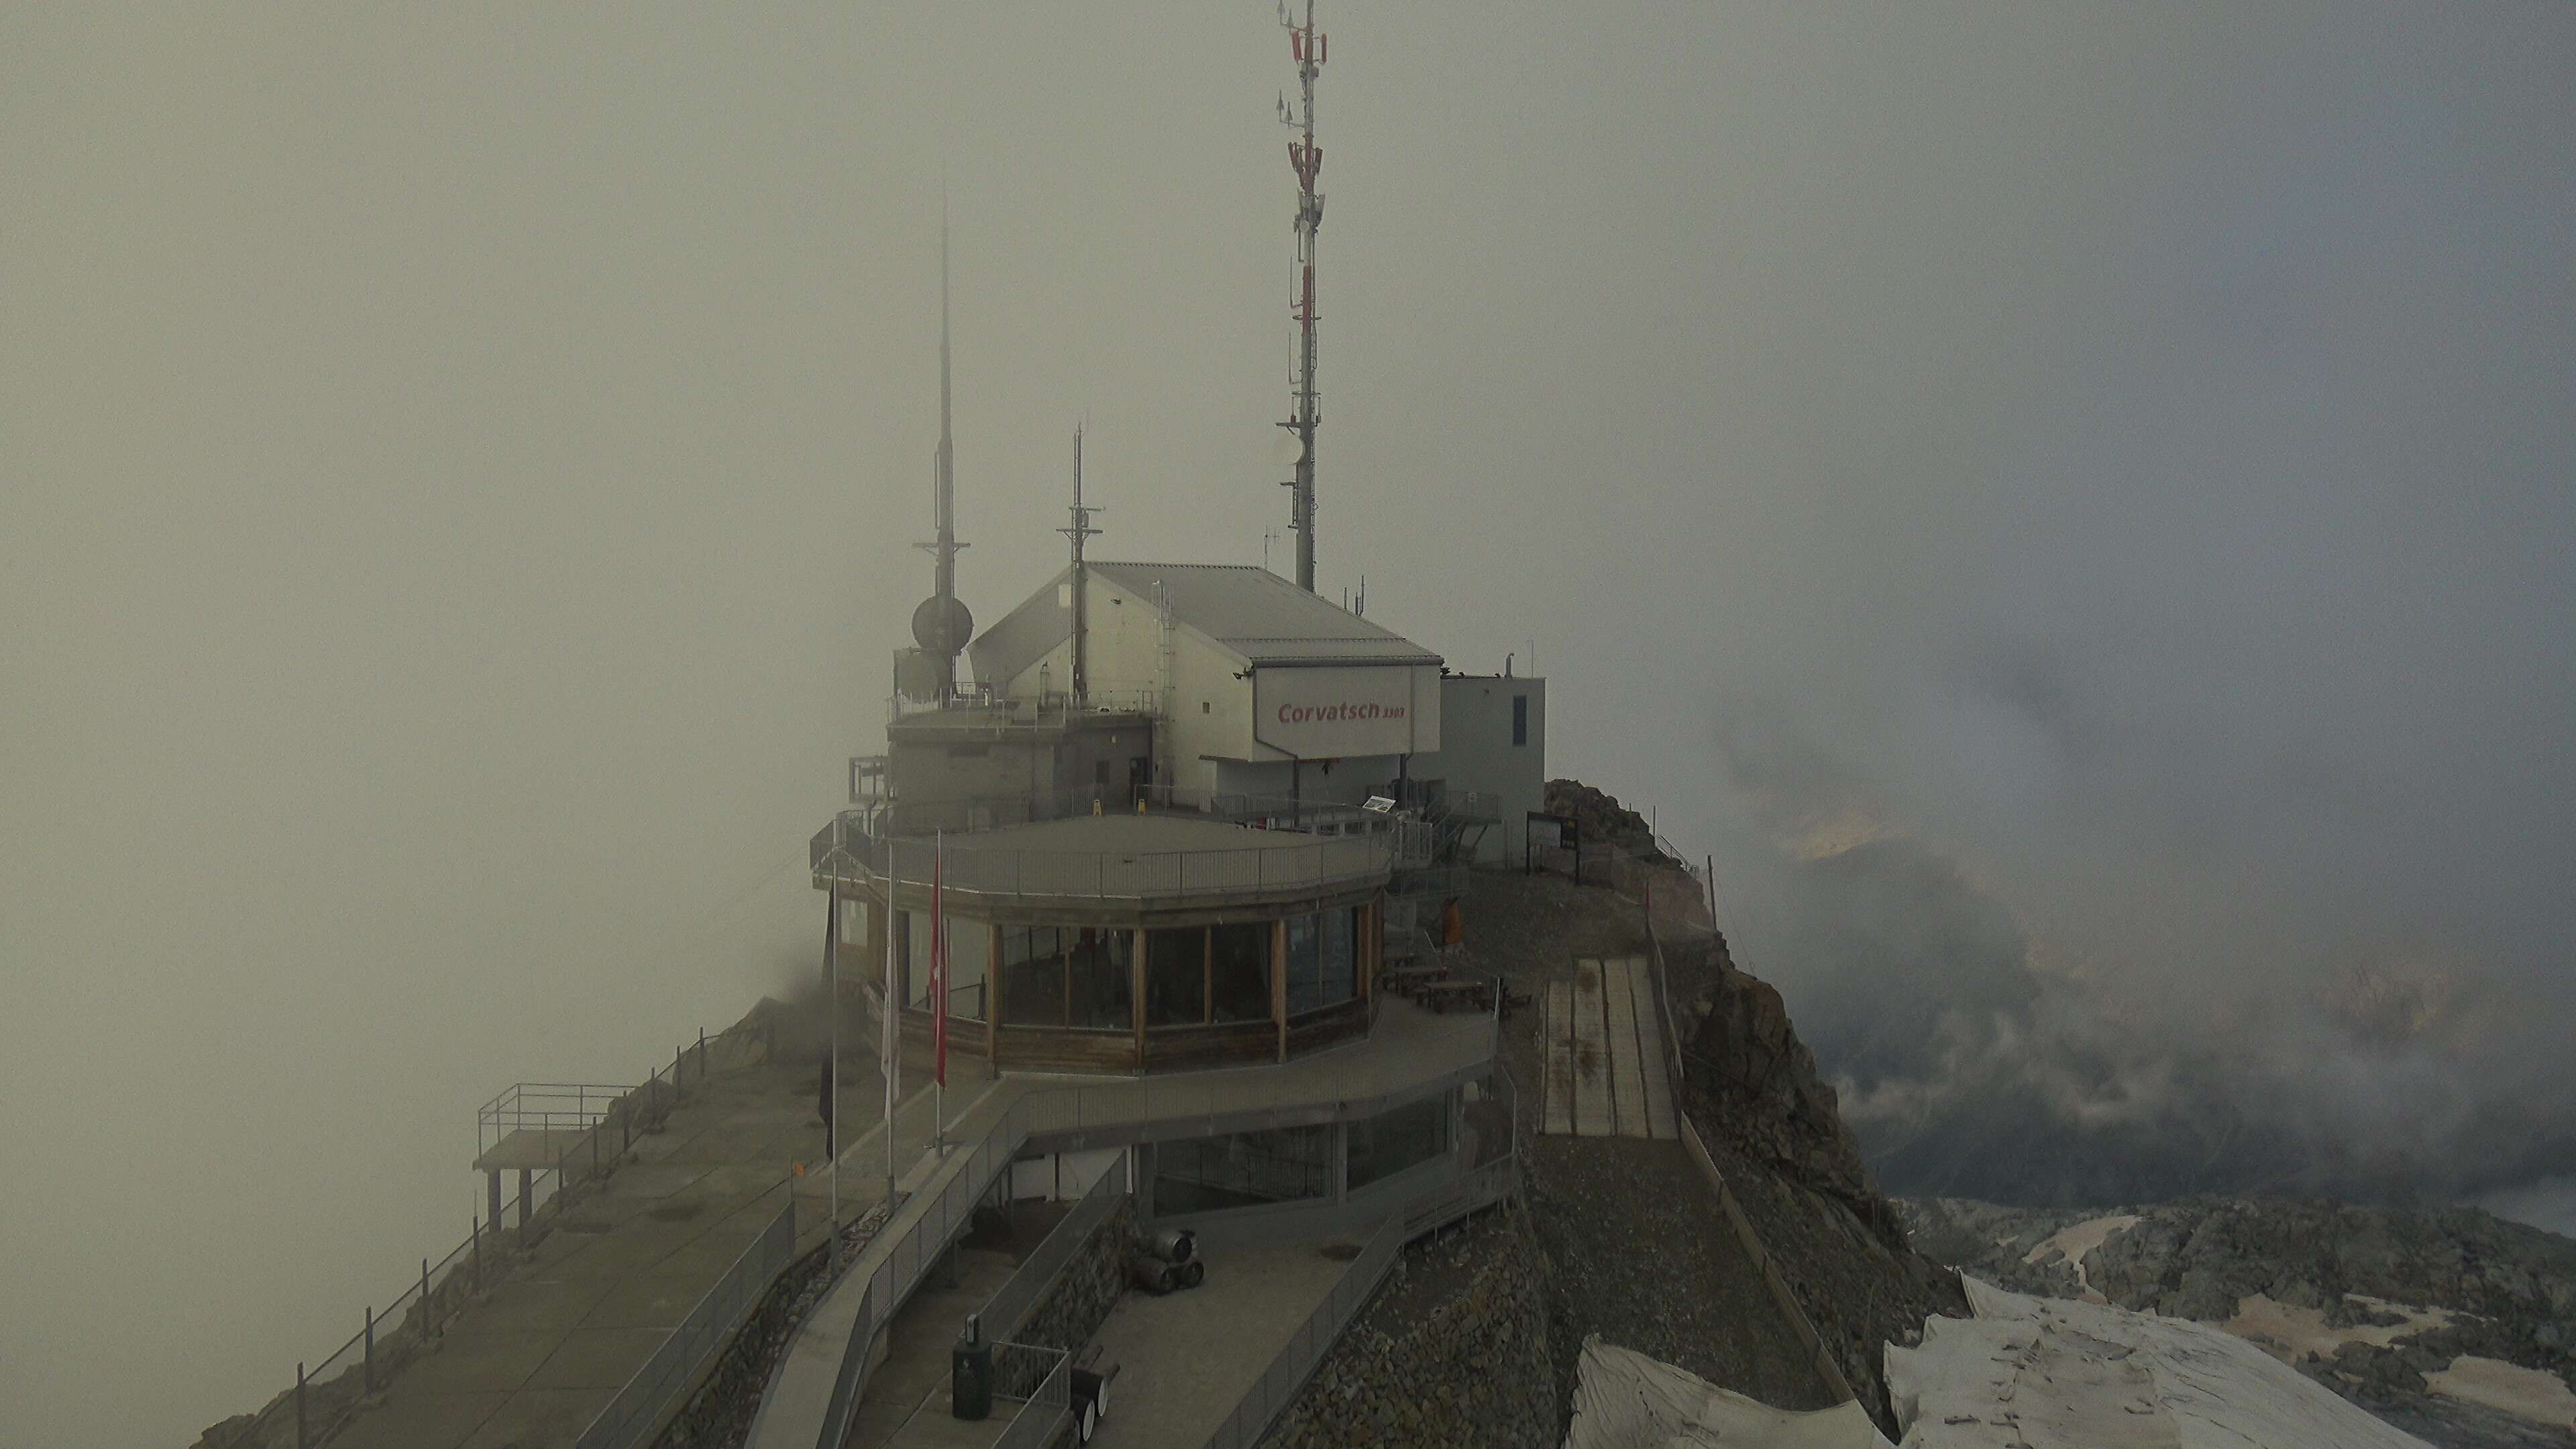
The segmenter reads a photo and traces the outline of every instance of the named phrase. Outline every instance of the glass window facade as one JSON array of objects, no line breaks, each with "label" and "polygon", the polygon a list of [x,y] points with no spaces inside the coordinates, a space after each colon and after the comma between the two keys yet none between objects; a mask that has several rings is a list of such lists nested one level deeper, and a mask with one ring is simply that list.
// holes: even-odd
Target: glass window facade
[{"label": "glass window facade", "polygon": [[[988,923],[951,914],[948,924],[952,934],[949,945],[949,1011],[952,1018],[984,1020],[989,971],[990,931]],[[930,1010],[932,921],[928,911],[903,911],[907,1001],[910,1009]]]},{"label": "glass window facade", "polygon": [[1270,950],[1272,929],[1268,922],[1216,925],[1211,931],[1211,1003],[1214,1021],[1221,1024],[1271,1020]]},{"label": "glass window facade", "polygon": [[1115,1030],[1132,1030],[1131,930],[1094,928],[1010,927],[1003,930],[1002,1003],[1004,1025]]},{"label": "glass window facade", "polygon": [[1334,1171],[1334,1129],[1328,1125],[1253,1132],[1185,1142],[1163,1143],[1156,1148],[1153,1211],[1160,1216],[1323,1198],[1331,1194]]},{"label": "glass window facade", "polygon": [[1147,931],[1147,958],[1145,1018],[1148,1028],[1202,1024],[1208,1020],[1209,931],[1204,928]]},{"label": "glass window facade", "polygon": [[1450,1114],[1446,1094],[1350,1124],[1348,1184],[1353,1190],[1445,1154],[1450,1148]]},{"label": "glass window facade", "polygon": [[1355,909],[1338,908],[1320,913],[1289,917],[1287,924],[1287,1006],[1291,1017],[1345,1002],[1356,996]]}]

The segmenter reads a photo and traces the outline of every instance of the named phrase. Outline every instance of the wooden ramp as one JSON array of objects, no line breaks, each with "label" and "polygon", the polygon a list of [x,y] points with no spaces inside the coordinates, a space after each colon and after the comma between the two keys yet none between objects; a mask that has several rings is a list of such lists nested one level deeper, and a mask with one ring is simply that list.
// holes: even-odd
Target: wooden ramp
[{"label": "wooden ramp", "polygon": [[1579,959],[1575,979],[1549,985],[1544,1020],[1547,1064],[1542,1132],[1556,1135],[1615,1136],[1669,1139],[1677,1136],[1661,1031],[1644,957]]}]

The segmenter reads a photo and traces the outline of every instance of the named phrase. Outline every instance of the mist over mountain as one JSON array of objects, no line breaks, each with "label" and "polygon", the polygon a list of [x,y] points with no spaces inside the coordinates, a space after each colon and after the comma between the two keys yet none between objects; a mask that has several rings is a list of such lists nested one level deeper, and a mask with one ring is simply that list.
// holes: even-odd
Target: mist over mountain
[{"label": "mist over mountain", "polygon": [[2176,867],[2103,846],[2146,890],[2171,889],[2165,918],[2127,897],[2116,911],[2056,876],[2000,865],[1875,814],[1857,777],[1817,771],[1778,739],[1736,734],[1730,763],[1764,831],[1737,841],[1721,871],[1739,951],[1786,983],[1797,1018],[1881,1182],[1891,1194],[1964,1196],[2031,1205],[2142,1203],[2212,1192],[2326,1196],[2384,1204],[2482,1199],[2502,1212],[2545,1224],[2561,1219],[2576,1148],[2576,1074],[2563,1047],[2572,1028],[2566,987],[2545,953],[2526,957],[2426,932],[2365,933],[2249,888],[2233,895]]}]

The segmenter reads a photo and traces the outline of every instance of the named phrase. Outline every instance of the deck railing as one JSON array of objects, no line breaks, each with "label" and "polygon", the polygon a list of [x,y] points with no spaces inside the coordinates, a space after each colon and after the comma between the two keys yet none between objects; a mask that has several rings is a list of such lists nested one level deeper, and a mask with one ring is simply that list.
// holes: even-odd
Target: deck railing
[{"label": "deck railing", "polygon": [[[1207,1449],[1253,1449],[1300,1391],[1391,1270],[1406,1243],[1513,1195],[1520,1183],[1516,1124],[1508,1153],[1467,1173],[1458,1181],[1420,1195],[1381,1223],[1326,1297],[1275,1356],[1269,1366],[1205,1442]],[[1498,1062],[1492,1081],[1511,1108],[1515,1125],[1517,1092]]]},{"label": "deck railing", "polygon": [[222,1441],[227,1449],[320,1449],[348,1426],[403,1365],[429,1348],[455,1314],[508,1272],[504,1254],[550,1228],[575,1192],[615,1167],[638,1130],[649,1130],[712,1073],[757,1059],[768,1049],[768,1028],[747,1023],[684,1044],[642,1084],[624,1089],[584,1084],[518,1084],[478,1110],[478,1152],[494,1144],[480,1139],[507,1124],[581,1133],[560,1143],[553,1165],[529,1171],[524,1192],[512,1185],[508,1197],[492,1200],[489,1221],[475,1220],[468,1237],[440,1259],[423,1259],[419,1278],[406,1283],[385,1308],[366,1306],[361,1330],[317,1364],[299,1363],[294,1389],[272,1401]]},{"label": "deck railing", "polygon": [[[1385,877],[1393,859],[1393,837],[1382,834],[1311,838],[1246,847],[1139,852],[1051,850],[973,845],[972,840],[946,842],[941,870],[944,890],[973,896],[1065,898],[1132,901],[1204,895],[1331,888]],[[859,885],[890,878],[909,888],[927,885],[938,849],[930,839],[873,837],[839,822],[814,836],[809,851],[813,872]]]}]

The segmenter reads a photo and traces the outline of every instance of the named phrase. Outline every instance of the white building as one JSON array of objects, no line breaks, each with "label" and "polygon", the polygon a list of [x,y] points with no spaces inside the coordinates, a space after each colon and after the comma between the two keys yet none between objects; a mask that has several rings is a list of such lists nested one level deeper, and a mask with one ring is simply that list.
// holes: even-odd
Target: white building
[{"label": "white building", "polygon": [[[1443,724],[1440,656],[1256,566],[1106,562],[1086,564],[1085,690],[1089,705],[1157,715],[1155,778],[1183,790],[1357,804],[1409,777],[1411,759],[1440,750]],[[1074,660],[1072,574],[1070,566],[971,643],[974,678],[1001,700],[1046,704],[1070,690]]]}]

